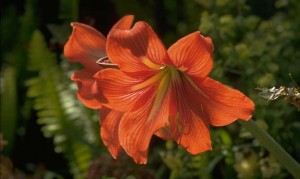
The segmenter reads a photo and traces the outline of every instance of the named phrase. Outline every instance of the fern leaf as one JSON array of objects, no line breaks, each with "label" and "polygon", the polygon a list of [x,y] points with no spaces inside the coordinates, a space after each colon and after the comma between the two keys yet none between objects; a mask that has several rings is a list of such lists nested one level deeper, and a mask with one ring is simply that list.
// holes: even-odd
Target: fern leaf
[{"label": "fern leaf", "polygon": [[91,159],[95,156],[94,152],[97,147],[95,143],[98,135],[98,128],[97,131],[92,126],[99,124],[82,105],[78,103],[74,90],[70,86],[70,81],[62,72],[60,68],[56,63],[57,60],[55,54],[49,50],[42,35],[39,31],[35,31],[33,34],[29,49],[30,69],[37,72],[38,76],[26,81],[29,88],[27,95],[32,98],[34,98],[34,106],[37,111],[38,117],[38,122],[42,127],[42,131],[46,137],[52,137],[55,145],[56,145],[55,151],[64,153],[69,162],[70,169],[72,172],[75,178],[82,178],[87,170]]}]

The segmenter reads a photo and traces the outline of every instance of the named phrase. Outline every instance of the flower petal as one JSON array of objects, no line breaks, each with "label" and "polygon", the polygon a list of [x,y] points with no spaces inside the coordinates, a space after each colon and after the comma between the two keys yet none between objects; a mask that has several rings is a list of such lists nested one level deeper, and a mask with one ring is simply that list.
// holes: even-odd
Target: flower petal
[{"label": "flower petal", "polygon": [[195,32],[188,35],[179,40],[168,49],[168,53],[172,61],[177,68],[192,76],[204,77],[208,75],[212,68],[213,64],[212,55],[213,49],[213,45],[211,39],[207,37],[202,36],[199,32]]},{"label": "flower petal", "polygon": [[201,153],[208,150],[212,150],[208,123],[207,123],[197,115],[190,111],[189,114],[183,114],[181,119],[179,120],[189,120],[186,126],[183,126],[183,128],[180,136],[177,140],[177,143],[182,146],[186,148],[188,152],[194,155]]},{"label": "flower petal", "polygon": [[125,113],[124,117],[120,123],[119,130],[119,138],[121,145],[127,153],[127,154],[133,158],[136,163],[143,164],[147,163],[147,157],[149,145],[152,136],[156,131],[164,126],[168,123],[169,99],[168,95],[166,96],[161,104],[160,109],[152,118],[148,118],[151,116],[151,112],[153,108],[156,95],[155,93],[156,91],[155,86],[152,86],[150,90],[145,93],[143,99],[142,98],[139,100],[144,101],[144,105],[140,106],[140,109],[130,113],[130,112]]},{"label": "flower petal", "polygon": [[104,36],[99,32],[95,29],[87,25],[81,23],[77,23],[75,22],[70,24],[73,26],[73,31],[69,39],[64,48],[64,53],[67,59],[68,59],[73,62],[79,62],[86,68],[95,72],[102,68],[96,64],[96,61],[100,58],[106,56],[105,50],[106,44],[106,40]]},{"label": "flower petal", "polygon": [[107,53],[109,58],[111,62],[118,65],[122,71],[128,72],[143,71],[143,70],[158,69],[168,63],[169,58],[167,54],[166,50],[162,43],[155,33],[149,25],[143,22],[137,22],[131,30],[125,30],[115,29],[111,30],[107,40]]},{"label": "flower petal", "polygon": [[124,113],[109,109],[110,108],[102,107],[100,113],[100,117],[99,121],[101,126],[101,130],[100,135],[104,144],[108,149],[113,157],[114,158],[116,159],[121,151],[123,149],[122,148],[120,144],[118,134],[119,124]]},{"label": "flower petal", "polygon": [[161,129],[155,134],[163,139],[170,140],[175,140],[180,145],[184,147],[192,154],[198,154],[207,150],[211,150],[211,142],[207,117],[205,114],[202,114],[200,101],[197,100],[198,93],[193,87],[185,78],[183,73],[178,71],[173,71],[172,76],[171,92],[169,113],[170,118],[169,125]]},{"label": "flower petal", "polygon": [[202,95],[200,100],[203,101],[203,105],[204,109],[209,117],[210,123],[215,126],[222,126],[227,125],[233,122],[238,119],[247,120],[251,118],[255,106],[252,100],[245,96],[244,94],[237,90],[228,88],[219,82],[214,80],[210,78],[206,78],[203,80],[198,80],[198,85],[200,86],[201,90],[206,96]]},{"label": "flower petal", "polygon": [[99,109],[101,107],[101,103],[97,100],[95,98],[92,91],[92,88],[95,82],[95,80],[93,77],[94,73],[92,73],[86,69],[84,69],[73,74],[71,78],[71,79],[77,83],[78,89],[77,96],[80,101],[86,106],[89,108],[95,109]]},{"label": "flower petal", "polygon": [[104,69],[95,74],[94,77],[96,80],[97,88],[98,90],[96,94],[94,94],[96,98],[109,108],[124,112],[132,108],[132,107],[139,96],[147,91],[147,88],[138,90],[132,89],[132,87],[143,82],[147,77],[141,78],[135,78],[127,75],[121,71],[116,69]]},{"label": "flower petal", "polygon": [[125,15],[127,16],[123,16],[117,23],[116,22],[112,28],[113,29],[119,29],[126,30],[131,28],[134,18],[134,16],[132,15]]},{"label": "flower petal", "polygon": [[203,119],[198,115],[194,113],[191,109],[179,109],[179,115],[175,118],[171,118],[169,125],[165,126],[155,133],[159,137],[166,140],[175,140],[180,145],[187,149],[187,151],[194,155],[201,153],[208,150],[212,150],[211,144],[211,140],[209,130],[209,126],[205,119]]}]

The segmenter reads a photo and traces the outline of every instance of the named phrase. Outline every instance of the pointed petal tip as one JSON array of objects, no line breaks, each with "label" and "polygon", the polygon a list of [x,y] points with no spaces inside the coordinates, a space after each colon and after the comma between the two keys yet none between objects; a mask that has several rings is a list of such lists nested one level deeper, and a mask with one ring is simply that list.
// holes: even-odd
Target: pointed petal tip
[{"label": "pointed petal tip", "polygon": [[125,18],[126,18],[132,21],[133,21],[135,16],[132,14],[128,14],[122,17]]},{"label": "pointed petal tip", "polygon": [[137,162],[139,164],[143,164],[143,165],[147,164],[147,160],[139,163]]},{"label": "pointed petal tip", "polygon": [[127,17],[134,18],[134,15],[132,14],[128,14],[123,17]]},{"label": "pointed petal tip", "polygon": [[145,157],[134,155],[136,156],[131,156],[133,160],[136,164],[144,164],[142,165],[147,164],[147,156],[145,159]]},{"label": "pointed petal tip", "polygon": [[110,149],[110,146],[105,145],[108,149],[108,150],[111,155],[113,159],[117,160],[119,155],[121,151],[122,150],[117,151],[113,150]]},{"label": "pointed petal tip", "polygon": [[71,22],[70,24],[73,29],[73,30],[80,26],[83,27],[88,28],[92,28],[92,27],[83,23],[77,22]]},{"label": "pointed petal tip", "polygon": [[[127,32],[140,31],[146,29],[144,28],[148,29],[148,28],[152,29],[152,28],[149,24],[144,21],[139,21],[135,22],[133,26],[132,27],[132,28],[125,29],[126,30],[128,31],[124,31],[124,29],[123,29],[117,28],[112,28],[111,31],[116,31],[125,32],[129,33]],[[126,17],[124,17],[119,21],[121,21]],[[130,16],[126,18],[131,18],[131,16]]]},{"label": "pointed petal tip", "polygon": [[243,98],[244,103],[243,105],[245,109],[245,113],[247,114],[248,112],[248,115],[242,116],[241,115],[240,119],[246,121],[250,120],[253,116],[253,112],[255,111],[255,104],[250,98],[245,95],[244,96],[244,100]]},{"label": "pointed petal tip", "polygon": [[124,16],[118,21],[114,24],[110,32],[114,30],[114,29],[118,29],[127,30],[131,28],[134,18],[134,16],[132,15],[126,15]]},{"label": "pointed petal tip", "polygon": [[134,154],[127,150],[125,146],[124,148],[124,143],[123,145],[122,141],[120,141],[120,145],[122,146],[124,150],[127,154],[128,155],[131,157],[136,164],[147,164],[147,156],[144,155],[140,153],[136,153]]},{"label": "pointed petal tip", "polygon": [[147,164],[147,158],[143,157],[131,156],[136,164]]},{"label": "pointed petal tip", "polygon": [[[108,150],[111,155],[113,159],[117,160],[120,153],[121,153],[122,149],[120,146],[117,146],[117,147],[113,144],[109,144],[109,142],[107,141],[103,141],[103,143]],[[103,140],[103,139],[101,136],[102,140]]]},{"label": "pointed petal tip", "polygon": [[[114,160],[117,160],[117,157],[119,157],[113,154],[109,151],[111,155]],[[106,147],[107,147],[107,146],[106,145]]]},{"label": "pointed petal tip", "polygon": [[238,118],[245,121],[246,121],[250,120],[253,116],[254,108],[249,110],[249,115],[242,118]]},{"label": "pointed petal tip", "polygon": [[79,26],[92,27],[88,25],[80,22],[72,22],[69,24],[73,27]]},{"label": "pointed petal tip", "polygon": [[191,149],[193,148],[187,147],[186,149],[189,153],[193,155],[197,155],[204,152],[208,151],[212,151],[213,150],[211,144],[212,143],[207,143],[205,147],[204,145],[203,148],[197,150]]}]

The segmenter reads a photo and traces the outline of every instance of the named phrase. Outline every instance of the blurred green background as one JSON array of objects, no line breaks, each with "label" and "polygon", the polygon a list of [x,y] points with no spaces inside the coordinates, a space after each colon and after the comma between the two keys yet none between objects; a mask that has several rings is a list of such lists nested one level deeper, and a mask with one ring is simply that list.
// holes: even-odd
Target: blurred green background
[{"label": "blurred green background", "polygon": [[298,161],[300,160],[300,130],[299,111],[285,99],[269,101],[259,98],[257,88],[279,86],[296,86],[287,74],[291,73],[296,82],[300,83],[300,3],[296,0],[155,0],[14,0],[1,0],[1,34],[1,178],[12,176],[19,178],[171,178],[290,178],[290,174],[244,129],[237,123],[218,128],[212,127],[213,150],[193,157],[173,142],[166,142],[154,137],[151,142],[148,165],[136,165],[126,154],[122,154],[117,161],[113,160],[101,141],[99,135],[98,112],[85,108],[76,98],[77,87],[70,79],[70,75],[82,67],[77,64],[69,63],[63,55],[63,47],[71,32],[70,22],[79,21],[93,26],[105,35],[114,23],[125,14],[134,14],[136,21],[141,20],[148,22],[163,41],[167,47],[183,36],[198,30],[203,34],[212,38],[215,46],[214,57],[214,67],[211,77],[242,91],[255,101],[256,107],[253,119],[277,141]]}]

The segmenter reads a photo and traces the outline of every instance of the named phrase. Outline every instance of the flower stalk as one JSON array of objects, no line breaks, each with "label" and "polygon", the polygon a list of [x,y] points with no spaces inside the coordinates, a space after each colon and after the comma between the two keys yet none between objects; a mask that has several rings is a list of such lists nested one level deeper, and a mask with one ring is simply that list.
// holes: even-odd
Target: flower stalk
[{"label": "flower stalk", "polygon": [[260,145],[267,149],[281,164],[284,167],[296,178],[300,178],[300,165],[272,138],[267,132],[263,130],[252,120],[246,121],[238,120],[238,122],[250,132],[260,143]]}]

